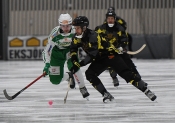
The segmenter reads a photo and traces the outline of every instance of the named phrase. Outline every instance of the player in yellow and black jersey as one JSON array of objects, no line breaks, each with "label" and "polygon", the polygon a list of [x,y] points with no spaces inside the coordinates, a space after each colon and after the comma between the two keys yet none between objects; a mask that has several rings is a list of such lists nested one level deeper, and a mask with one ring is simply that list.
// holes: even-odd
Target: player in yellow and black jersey
[{"label": "player in yellow and black jersey", "polygon": [[[127,25],[126,27],[126,22],[121,18],[117,16],[116,17],[115,10],[113,7],[110,7],[108,10],[107,14],[106,12],[106,17],[105,21],[102,25],[98,26],[97,26],[95,30],[99,33],[103,35],[104,35],[104,31],[100,31],[103,30],[105,30],[106,35],[105,38],[109,40],[113,39],[112,38],[111,34],[114,32],[115,32],[115,28],[118,25],[122,26],[125,31],[126,31]],[[135,74],[139,77],[141,77],[139,73],[136,68],[136,67],[130,57],[131,56],[125,53],[124,52],[121,56],[125,62]],[[112,76],[114,86],[116,87],[119,86],[119,81],[117,77],[117,73],[110,67],[108,68],[111,78]],[[106,20],[108,16],[112,16],[114,19],[115,23],[115,27],[111,27],[110,28],[111,23],[109,19],[107,20]],[[128,40],[127,46],[129,45],[131,45],[132,38],[127,32]],[[128,48],[124,47],[122,47],[126,50]],[[131,48],[128,49],[131,50]],[[111,33],[108,32],[113,32]],[[132,46],[128,46],[130,47]],[[107,26],[108,25],[110,26]]]},{"label": "player in yellow and black jersey", "polygon": [[[116,22],[120,24],[126,31],[127,28],[127,24],[125,20],[120,17],[116,15]],[[131,51],[132,51],[132,42],[133,42],[131,34],[128,33],[127,36],[128,34],[128,50]],[[110,7],[109,6],[108,11],[114,11],[115,13],[115,8],[114,7]],[[132,59],[132,57],[134,56],[130,55]],[[105,20],[104,24],[106,22]]]},{"label": "player in yellow and black jersey", "polygon": [[[106,89],[101,81],[98,76],[109,67],[113,68],[128,84],[129,82],[134,86],[146,94],[146,96],[150,98],[153,102],[156,98],[156,97],[147,87],[147,83],[146,83],[134,74],[123,60],[120,54],[122,54],[124,46],[125,48],[127,44],[127,33],[126,35],[124,28],[120,25],[115,24],[117,23],[112,23],[112,19],[113,21],[115,19],[111,16],[106,18],[110,20],[109,24],[107,28],[109,28],[113,27],[114,31],[110,30],[110,31],[106,33],[106,31],[102,29],[101,29],[96,32],[89,29],[88,28],[89,22],[87,17],[83,16],[78,16],[80,17],[75,18],[72,23],[75,29],[75,34],[72,39],[71,45],[70,46],[71,60],[73,64],[71,71],[74,73],[82,67],[90,63],[89,67],[88,68],[85,73],[87,79],[98,92],[102,94],[103,98],[103,102],[110,101],[112,101],[114,98]],[[87,56],[80,63],[76,56],[79,47],[83,47],[82,48],[87,54]],[[113,37],[111,38],[108,37]]]}]

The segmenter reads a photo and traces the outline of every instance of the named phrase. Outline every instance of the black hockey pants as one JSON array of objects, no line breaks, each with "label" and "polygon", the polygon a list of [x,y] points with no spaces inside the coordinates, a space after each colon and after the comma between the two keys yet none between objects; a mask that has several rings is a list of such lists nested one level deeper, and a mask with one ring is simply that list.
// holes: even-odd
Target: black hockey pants
[{"label": "black hockey pants", "polygon": [[[138,71],[137,70],[135,65],[132,60],[128,54],[124,53],[125,54],[120,54],[121,57],[125,63],[130,69],[133,73],[134,71],[134,74],[138,75],[136,76],[139,77],[141,78],[141,77]],[[110,76],[113,78],[115,78],[117,76],[117,72],[111,67],[107,68],[110,69],[108,70],[113,72],[110,72]]]},{"label": "black hockey pants", "polygon": [[[112,59],[107,56],[99,58],[92,62],[88,68],[85,73],[86,77],[86,78],[92,85],[95,88],[103,95],[106,90],[101,81],[98,77],[101,73],[107,69],[107,67],[110,67],[114,69],[127,83],[129,82],[135,86],[140,90],[143,91],[142,86],[140,89],[138,81],[139,83],[141,80],[141,78],[136,76],[130,69],[126,64],[119,54],[116,54]],[[137,82],[137,86],[136,84]]]}]

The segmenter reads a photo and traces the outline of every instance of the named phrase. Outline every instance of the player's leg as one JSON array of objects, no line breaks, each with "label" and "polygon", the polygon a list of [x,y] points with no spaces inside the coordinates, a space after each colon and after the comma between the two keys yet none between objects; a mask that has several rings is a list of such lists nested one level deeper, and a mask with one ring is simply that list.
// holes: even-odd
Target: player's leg
[{"label": "player's leg", "polygon": [[86,78],[99,93],[101,93],[104,98],[103,101],[105,102],[109,100],[110,101],[112,101],[114,98],[106,89],[101,81],[98,77],[102,72],[106,70],[107,66],[104,61],[106,59],[104,59],[100,61],[96,61],[92,62],[88,68],[85,73],[86,74]]},{"label": "player's leg", "polygon": [[117,72],[121,77],[125,79],[128,84],[128,82],[130,83],[141,91],[145,93],[147,97],[149,97],[153,102],[156,98],[156,95],[149,90],[147,86],[149,84],[145,83],[142,79],[141,81],[141,78],[136,76],[129,68],[127,65],[120,56],[121,55],[117,55],[114,59],[109,62],[109,63],[114,70],[117,71]]},{"label": "player's leg", "polygon": [[[81,93],[82,93],[83,98],[87,98],[88,100],[88,96],[91,94],[89,94],[85,85],[84,78],[81,70],[80,68],[77,72],[72,75],[71,71],[70,73],[72,76],[74,80],[75,80],[74,83],[76,82],[75,81],[78,83],[79,88]],[[67,63],[68,69],[70,70],[71,69],[73,65],[70,58],[68,58]]]},{"label": "player's leg", "polygon": [[49,73],[50,80],[52,83],[53,84],[59,84],[62,80],[64,76],[64,64],[66,60],[63,53],[62,52],[62,51],[55,47],[54,47],[51,54],[50,65],[50,70],[49,68],[50,72],[50,75]]},{"label": "player's leg", "polygon": [[[128,54],[125,53],[120,55],[121,57],[127,65],[131,70],[131,71],[135,73],[136,76],[141,78],[141,77],[138,71],[137,70],[135,65],[132,60]],[[109,72],[111,77],[112,77],[114,86],[117,87],[115,86],[119,86],[119,81],[118,80],[116,71],[112,68],[110,67],[108,67]]]},{"label": "player's leg", "polygon": [[117,77],[117,73],[110,67],[108,67],[109,73],[111,77],[113,80],[114,87],[120,86],[119,85],[119,81]]},{"label": "player's leg", "polygon": [[87,98],[88,100],[88,96],[91,94],[89,94],[85,85],[83,75],[81,69],[75,73],[74,76],[74,77],[77,82],[79,86],[80,91],[82,94],[83,98]]},{"label": "player's leg", "polygon": [[123,59],[126,64],[136,76],[141,78],[141,76],[138,71],[135,65],[132,60],[128,54],[124,53],[125,54],[120,55],[122,59]]}]

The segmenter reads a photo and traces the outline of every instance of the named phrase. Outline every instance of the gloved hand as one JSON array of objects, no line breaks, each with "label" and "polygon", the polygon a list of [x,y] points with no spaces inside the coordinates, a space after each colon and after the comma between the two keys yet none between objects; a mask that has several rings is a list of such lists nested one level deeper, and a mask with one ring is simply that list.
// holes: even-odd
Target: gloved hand
[{"label": "gloved hand", "polygon": [[43,70],[43,74],[45,71],[46,74],[44,75],[48,75],[49,73],[50,63],[46,63],[44,69]]},{"label": "gloved hand", "polygon": [[123,54],[123,48],[121,47],[116,48],[115,46],[111,44],[112,45],[108,48],[107,48],[110,53],[115,52],[119,54]]},{"label": "gloved hand", "polygon": [[123,54],[123,48],[122,47],[118,47],[117,50],[118,55],[119,54]]},{"label": "gloved hand", "polygon": [[80,66],[79,62],[74,62],[72,68],[70,70],[73,74],[77,72],[80,68]]},{"label": "gloved hand", "polygon": [[71,60],[74,64],[74,62],[79,62],[78,57],[77,59],[77,55],[74,51],[72,54],[71,52]]},{"label": "gloved hand", "polygon": [[73,64],[72,68],[70,69],[73,74],[77,72],[80,68],[80,66],[79,61],[77,57],[77,53],[73,52],[72,54],[71,52],[71,60]]}]

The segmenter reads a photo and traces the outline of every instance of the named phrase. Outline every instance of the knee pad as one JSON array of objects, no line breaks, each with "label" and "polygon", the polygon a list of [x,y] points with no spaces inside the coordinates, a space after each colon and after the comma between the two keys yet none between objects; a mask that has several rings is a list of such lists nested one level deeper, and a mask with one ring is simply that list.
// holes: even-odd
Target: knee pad
[{"label": "knee pad", "polygon": [[147,86],[148,84],[142,80],[141,80],[137,82],[134,81],[130,83],[135,86],[137,88],[143,92],[147,89]]},{"label": "knee pad", "polygon": [[137,72],[136,77],[137,77],[141,79],[141,75],[138,73]]},{"label": "knee pad", "polygon": [[[63,77],[63,70],[60,70],[60,66],[50,66],[49,71],[51,72],[49,74],[50,80],[52,83],[53,84],[59,84],[61,81]],[[62,69],[62,68],[61,67],[61,69]]]},{"label": "knee pad", "polygon": [[140,79],[134,75],[135,74],[130,71],[128,71],[128,69],[125,70],[118,73],[122,78],[124,78],[127,83],[131,81],[140,81]]},{"label": "knee pad", "polygon": [[62,79],[61,77],[55,76],[51,75],[53,76],[50,76],[50,82],[55,85],[61,84],[60,83]]},{"label": "knee pad", "polygon": [[56,85],[59,84],[60,84],[61,80],[62,82],[63,76],[62,72],[60,72],[60,67],[58,66],[53,66],[55,67],[51,66],[50,71],[49,78],[50,76],[50,81],[51,83]]}]

